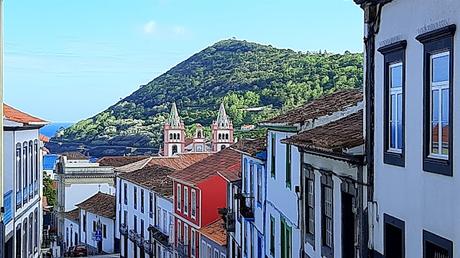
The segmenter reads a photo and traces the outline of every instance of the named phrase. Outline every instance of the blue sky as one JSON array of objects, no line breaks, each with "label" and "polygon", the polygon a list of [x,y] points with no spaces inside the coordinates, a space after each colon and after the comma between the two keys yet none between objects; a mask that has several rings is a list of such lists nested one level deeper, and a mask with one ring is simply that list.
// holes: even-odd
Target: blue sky
[{"label": "blue sky", "polygon": [[20,109],[54,122],[74,122],[100,112],[196,52],[222,39],[234,38],[302,51],[326,50],[340,53],[346,50],[355,52],[362,51],[362,11],[349,0],[234,0],[230,1],[202,0],[135,0],[131,1],[113,0],[42,0],[38,1],[8,0],[5,4],[5,56],[4,73],[5,101]]}]

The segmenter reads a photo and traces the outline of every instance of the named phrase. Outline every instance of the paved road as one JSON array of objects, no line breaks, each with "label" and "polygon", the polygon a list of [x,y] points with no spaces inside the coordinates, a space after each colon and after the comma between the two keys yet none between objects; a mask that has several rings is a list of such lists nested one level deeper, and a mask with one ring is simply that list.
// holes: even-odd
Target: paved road
[{"label": "paved road", "polygon": [[118,254],[112,254],[110,255],[104,255],[90,256],[87,258],[118,258],[121,256]]}]

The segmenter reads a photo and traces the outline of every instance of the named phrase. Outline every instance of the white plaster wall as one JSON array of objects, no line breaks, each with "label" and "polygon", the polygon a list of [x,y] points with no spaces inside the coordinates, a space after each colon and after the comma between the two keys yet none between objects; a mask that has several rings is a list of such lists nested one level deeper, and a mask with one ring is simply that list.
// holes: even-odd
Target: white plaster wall
[{"label": "white plaster wall", "polygon": [[405,221],[406,239],[406,257],[422,257],[422,230],[427,230],[454,242],[454,257],[459,255],[458,243],[460,243],[460,208],[457,197],[460,193],[459,169],[460,151],[460,146],[458,130],[454,129],[453,160],[453,177],[445,176],[424,172],[422,168],[423,100],[423,45],[416,40],[420,28],[442,21],[446,24],[457,24],[457,31],[454,38],[454,121],[453,128],[459,128],[460,124],[459,101],[460,95],[458,88],[460,82],[459,75],[460,59],[457,51],[460,46],[459,28],[460,24],[460,0],[407,0],[405,1],[394,1],[383,8],[380,30],[376,38],[377,48],[384,44],[383,42],[396,37],[397,40],[407,40],[406,59],[406,148],[405,168],[383,164],[383,57],[380,53],[376,53],[375,73],[376,79],[375,102],[376,113],[375,121],[375,198],[378,204],[379,221],[374,220],[375,225],[374,244],[376,250],[383,254],[383,214],[385,213]]},{"label": "white plaster wall", "polygon": [[[95,220],[96,224],[100,219],[101,224],[106,225],[107,231],[106,238],[103,237],[102,242],[102,248],[103,252],[108,253],[114,253],[114,220],[109,218],[103,217],[86,211],[86,222],[87,223],[86,232],[82,232],[81,237],[81,241],[91,246],[97,250],[97,242],[92,239],[93,229],[93,223]],[[84,210],[81,210],[81,215],[85,212]],[[82,220],[82,215],[81,216],[81,222]]]},{"label": "white plaster wall", "polygon": [[14,135],[13,131],[4,131],[3,142],[3,171],[4,169],[3,178],[3,196],[11,190],[11,203],[10,201],[11,209],[11,213],[12,219],[9,223],[5,225],[5,236],[9,234],[13,231],[14,227],[14,219],[16,207],[15,196],[16,198],[15,174],[15,155],[16,151]]},{"label": "white plaster wall", "polygon": [[[173,212],[172,214],[173,208],[173,204],[171,199],[168,199],[163,197],[157,194],[156,198],[156,202],[157,208],[160,208],[162,213],[160,218],[161,218],[159,225],[158,225],[166,235],[170,236],[171,234],[171,226],[173,223]],[[167,216],[166,221],[166,226],[164,223],[164,212],[166,212]]]},{"label": "white plaster wall", "polygon": [[[65,243],[65,245],[68,249],[68,247],[78,245],[81,237],[80,236],[80,229],[79,227],[80,225],[73,221],[66,218],[64,220],[64,226],[63,239]],[[77,243],[75,243],[75,233],[79,234],[78,235]],[[67,232],[69,232],[69,240],[67,243]]]},{"label": "white plaster wall", "polygon": [[75,205],[80,203],[97,193],[99,191],[104,193],[113,194],[115,193],[115,188],[107,183],[103,183],[99,184],[73,184],[65,186],[65,211],[69,211],[75,209],[76,207]]}]

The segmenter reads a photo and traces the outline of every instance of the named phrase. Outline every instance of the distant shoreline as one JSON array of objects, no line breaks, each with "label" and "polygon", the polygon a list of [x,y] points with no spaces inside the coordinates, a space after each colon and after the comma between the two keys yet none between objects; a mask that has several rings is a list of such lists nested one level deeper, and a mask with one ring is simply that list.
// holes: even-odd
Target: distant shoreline
[{"label": "distant shoreline", "polygon": [[51,138],[52,137],[62,128],[67,128],[73,125],[75,123],[71,123],[67,122],[67,123],[62,122],[58,122],[56,123],[52,123],[48,125],[47,125],[40,129],[40,133],[46,136]]}]

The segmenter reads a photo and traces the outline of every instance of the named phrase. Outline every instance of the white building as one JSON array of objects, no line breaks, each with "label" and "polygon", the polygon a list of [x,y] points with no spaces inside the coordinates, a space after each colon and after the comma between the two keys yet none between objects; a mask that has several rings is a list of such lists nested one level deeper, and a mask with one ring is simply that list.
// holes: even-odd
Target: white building
[{"label": "white building", "polygon": [[[357,90],[345,90],[327,95],[319,99],[311,101],[304,105],[267,121],[261,124],[268,128],[267,137],[267,190],[266,200],[265,237],[265,245],[266,255],[270,257],[303,257],[304,242],[301,238],[301,211],[302,207],[301,198],[301,186],[303,178],[301,178],[301,167],[302,159],[298,148],[282,143],[286,139],[292,137],[300,132],[307,131],[356,112],[362,108],[362,94]],[[334,250],[331,239],[332,235],[329,235],[329,239],[321,242],[321,249],[324,245],[325,251],[320,254],[329,257],[340,257]],[[341,216],[336,216],[330,220],[340,220]],[[335,222],[334,225],[340,224]]]},{"label": "white building", "polygon": [[68,212],[76,208],[77,204],[99,192],[111,194],[115,194],[114,179],[115,175],[113,167],[105,166],[101,166],[97,163],[90,162],[89,158],[77,152],[61,154],[56,165],[56,171],[55,176],[57,183],[57,204],[54,211],[57,221],[57,232],[61,240],[65,240],[64,221],[64,213]]},{"label": "white building", "polygon": [[121,257],[130,258],[159,257],[164,258],[168,258],[172,257],[171,240],[168,238],[171,236],[173,219],[172,208],[172,182],[167,176],[175,170],[167,167],[157,165],[153,165],[131,172],[125,173],[121,173],[116,177],[117,191],[117,209],[116,237],[120,239],[121,247],[120,251]]},{"label": "white building", "polygon": [[265,138],[252,140],[248,139],[241,140],[231,147],[242,151],[242,169],[241,178],[236,179],[228,176],[224,176],[230,184],[228,188],[228,206],[225,219],[229,238],[227,248],[229,257],[261,257],[265,256],[265,221],[266,205],[265,201],[266,191],[266,145]]},{"label": "white building", "polygon": [[366,65],[366,80],[365,84],[366,104],[366,121],[372,121],[366,124],[366,136],[370,144],[366,149],[370,165],[369,169],[374,176],[373,205],[369,215],[373,225],[370,229],[369,247],[374,250],[375,257],[460,257],[460,208],[457,197],[460,192],[459,159],[460,161],[460,140],[454,128],[460,127],[459,103],[460,93],[457,87],[460,83],[460,78],[457,73],[460,66],[460,55],[454,49],[460,46],[460,38],[455,28],[460,22],[460,1],[455,0],[435,1],[426,0],[384,1],[355,0],[365,10]]},{"label": "white building", "polygon": [[64,250],[68,250],[69,248],[77,245],[80,244],[80,210],[79,208],[75,208],[75,209],[64,213],[64,237],[63,242],[64,240],[64,247],[63,245]]},{"label": "white building", "polygon": [[89,254],[110,254],[116,252],[117,246],[118,244],[115,238],[115,197],[116,196],[99,192],[97,193],[81,203],[76,204],[80,211],[80,243],[85,244],[87,247]]},{"label": "white building", "polygon": [[42,189],[42,163],[41,143],[39,139],[39,128],[48,123],[40,119],[36,118],[4,104],[3,109],[4,114],[3,121],[4,138],[3,151],[4,168],[3,181],[3,189],[4,209],[3,222],[5,226],[5,246],[0,248],[4,248],[4,253],[5,257],[39,257],[40,253],[42,229],[42,205],[41,201]]}]

